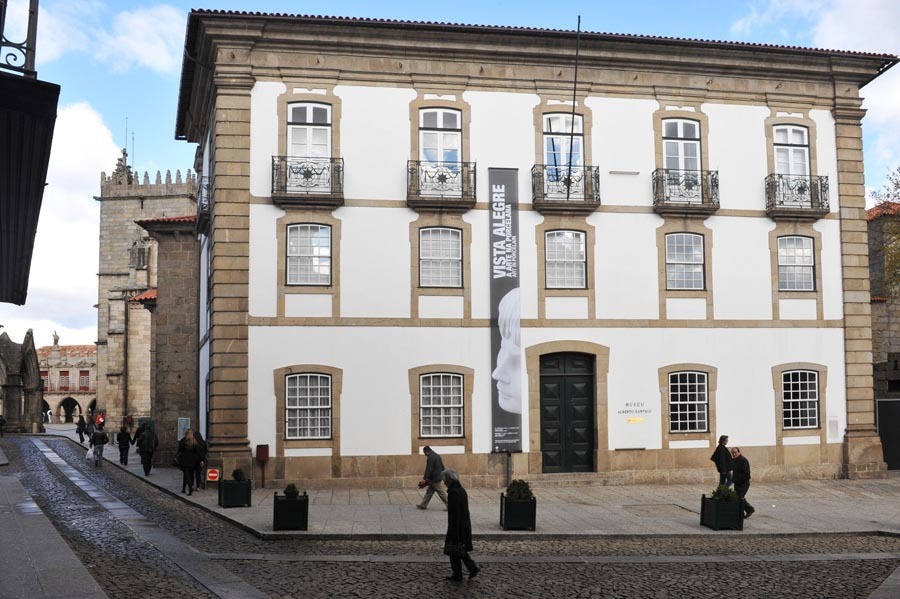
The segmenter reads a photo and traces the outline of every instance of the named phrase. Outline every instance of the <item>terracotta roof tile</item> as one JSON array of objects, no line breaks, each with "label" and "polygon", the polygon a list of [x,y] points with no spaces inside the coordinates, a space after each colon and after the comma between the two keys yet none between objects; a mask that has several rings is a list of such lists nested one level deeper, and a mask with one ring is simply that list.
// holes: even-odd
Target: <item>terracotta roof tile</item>
[{"label": "terracotta roof tile", "polygon": [[[61,356],[66,356],[70,358],[92,358],[96,357],[96,345],[65,345],[59,347]],[[48,358],[53,350],[53,346],[43,346],[35,350],[39,358]]]},{"label": "terracotta roof tile", "polygon": [[131,298],[130,302],[139,302],[152,300],[156,300],[158,296],[158,289],[154,288],[140,294]]},{"label": "terracotta roof tile", "polygon": [[134,223],[141,225],[145,224],[164,223],[181,223],[196,222],[196,215],[185,215],[187,216],[166,217],[138,220]]},{"label": "terracotta roof tile", "polygon": [[873,303],[883,303],[888,301],[888,298],[880,296],[871,296],[869,300]]}]

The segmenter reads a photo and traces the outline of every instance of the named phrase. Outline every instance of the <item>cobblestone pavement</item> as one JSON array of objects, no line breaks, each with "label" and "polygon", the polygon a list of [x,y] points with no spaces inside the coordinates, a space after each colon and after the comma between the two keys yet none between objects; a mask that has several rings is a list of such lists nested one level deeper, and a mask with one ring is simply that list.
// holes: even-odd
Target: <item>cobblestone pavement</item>
[{"label": "cobblestone pavement", "polygon": [[[94,484],[143,514],[147,518],[271,597],[412,597],[435,594],[472,597],[643,597],[840,598],[867,598],[900,564],[900,538],[865,534],[782,536],[756,536],[725,533],[684,537],[657,537],[476,540],[475,560],[482,560],[484,572],[472,581],[456,584],[443,580],[450,573],[438,538],[403,541],[317,540],[262,540],[237,527],[154,488],[126,472],[111,466],[96,468],[84,459],[84,450],[67,441],[44,438],[44,442]],[[148,589],[147,597],[208,597],[214,595],[182,571],[153,546],[139,538],[99,504],[80,491],[40,454],[28,437],[6,437],[0,444],[11,461],[4,473],[16,475],[110,597],[134,597],[139,589]],[[626,556],[602,563],[603,556]]]}]

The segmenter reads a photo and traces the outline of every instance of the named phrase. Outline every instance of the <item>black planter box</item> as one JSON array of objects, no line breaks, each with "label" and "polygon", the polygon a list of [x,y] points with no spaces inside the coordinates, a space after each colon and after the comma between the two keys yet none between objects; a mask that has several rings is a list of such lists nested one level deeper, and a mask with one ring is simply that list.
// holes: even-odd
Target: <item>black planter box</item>
[{"label": "black planter box", "polygon": [[308,528],[308,516],[309,498],[306,492],[295,498],[289,498],[285,496],[279,496],[276,491],[274,498],[273,509],[273,530],[297,530],[306,531]]},{"label": "black planter box", "polygon": [[230,480],[221,480],[218,484],[218,505],[225,508],[234,507],[251,507],[251,480],[240,481]]},{"label": "black planter box", "polygon": [[743,524],[744,514],[742,501],[721,501],[703,495],[701,506],[701,524],[715,530],[726,529],[743,530]]},{"label": "black planter box", "polygon": [[510,500],[506,498],[505,494],[501,493],[500,514],[500,521],[501,527],[505,530],[527,530],[534,531],[536,528],[536,499],[524,500]]}]

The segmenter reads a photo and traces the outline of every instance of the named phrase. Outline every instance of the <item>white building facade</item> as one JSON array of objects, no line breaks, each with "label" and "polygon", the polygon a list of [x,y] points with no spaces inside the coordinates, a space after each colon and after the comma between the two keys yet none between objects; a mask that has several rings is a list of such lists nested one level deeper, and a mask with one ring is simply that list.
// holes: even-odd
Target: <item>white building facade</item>
[{"label": "white building facade", "polygon": [[[210,182],[209,219],[202,219],[200,387],[211,448],[225,468],[248,463],[257,445],[269,445],[269,477],[323,486],[397,484],[421,474],[421,447],[431,445],[474,483],[497,484],[512,475],[534,479],[574,476],[620,482],[682,482],[714,479],[709,456],[723,433],[752,460],[755,478],[880,476],[884,469],[874,423],[859,88],[897,61],[892,56],[583,33],[574,93],[575,33],[201,11],[190,14],[177,134],[199,146],[196,166]],[[504,332],[500,358],[492,347],[492,197],[492,169],[506,169],[516,181],[519,321],[514,333]],[[517,397],[521,453],[497,451],[496,394]]]}]

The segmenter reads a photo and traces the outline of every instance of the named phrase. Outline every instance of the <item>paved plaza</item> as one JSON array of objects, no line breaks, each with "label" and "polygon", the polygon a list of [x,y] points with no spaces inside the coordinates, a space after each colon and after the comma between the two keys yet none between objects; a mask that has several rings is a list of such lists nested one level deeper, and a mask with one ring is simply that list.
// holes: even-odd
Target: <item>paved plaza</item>
[{"label": "paved plaza", "polygon": [[437,594],[472,597],[739,597],[744,598],[813,597],[897,599],[900,595],[900,478],[872,481],[805,481],[753,484],[750,496],[758,510],[741,531],[712,531],[699,525],[699,496],[710,489],[687,485],[657,486],[591,486],[538,488],[538,531],[505,533],[499,526],[498,489],[469,489],[477,561],[485,568],[479,578],[458,585],[443,580],[450,570],[440,548],[447,518],[436,497],[427,512],[416,509],[417,489],[310,491],[310,530],[305,533],[273,533],[271,523],[273,489],[255,489],[252,508],[218,509],[213,489],[182,495],[180,473],[173,468],[156,468],[145,478],[133,453],[128,468],[118,467],[115,448],[109,447],[104,465],[96,469],[66,429],[47,436],[8,436],[0,442],[0,490],[0,598],[75,597],[409,597]]}]

